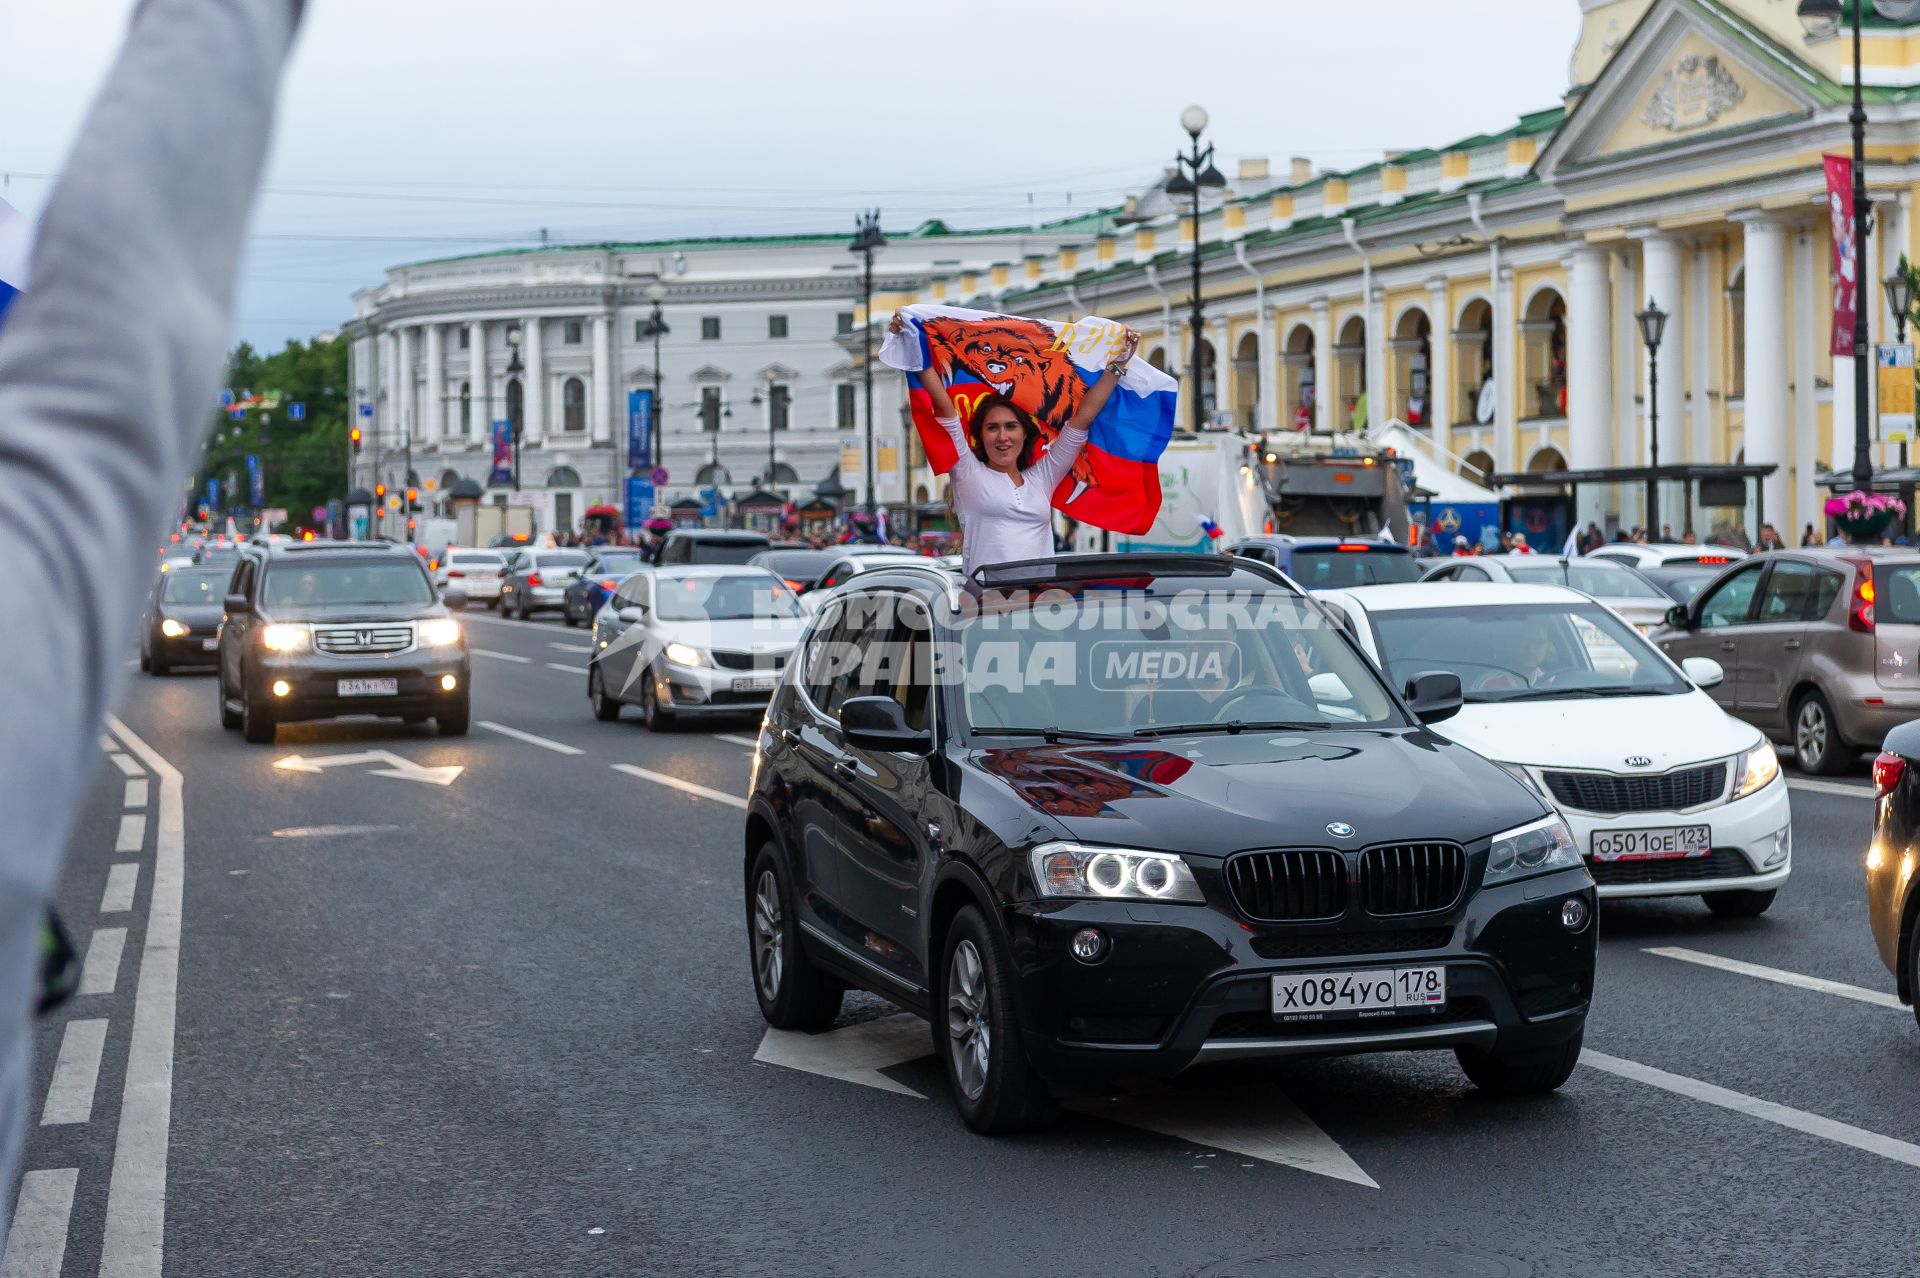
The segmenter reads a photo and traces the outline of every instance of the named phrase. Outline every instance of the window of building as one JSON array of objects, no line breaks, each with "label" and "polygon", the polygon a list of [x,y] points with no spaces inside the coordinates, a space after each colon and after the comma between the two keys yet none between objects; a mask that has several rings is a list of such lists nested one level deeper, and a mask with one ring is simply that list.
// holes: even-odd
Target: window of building
[{"label": "window of building", "polygon": [[784,315],[770,315],[768,321],[769,330],[768,335],[770,339],[785,339],[788,335],[788,317]]},{"label": "window of building", "polygon": [[772,384],[769,389],[769,410],[770,430],[777,431],[790,429],[790,413],[791,401],[790,388],[784,384]]},{"label": "window of building", "polygon": [[719,387],[709,386],[701,389],[700,416],[703,430],[717,432],[720,428],[722,405],[721,391]]},{"label": "window of building", "polygon": [[841,334],[851,334],[854,330],[854,312],[841,312],[836,315],[836,333]]},{"label": "window of building", "polygon": [[580,378],[568,378],[563,387],[563,430],[570,432],[581,432],[586,429],[584,384]]},{"label": "window of building", "polygon": [[836,425],[840,430],[853,430],[856,426],[856,387],[850,383],[842,383],[835,387],[836,407]]},{"label": "window of building", "polygon": [[710,316],[701,318],[701,339],[705,341],[716,341],[721,339],[721,318],[716,316]]},{"label": "window of building", "polygon": [[574,345],[581,344],[583,340],[583,322],[579,320],[568,320],[564,322],[563,335],[563,343]]}]

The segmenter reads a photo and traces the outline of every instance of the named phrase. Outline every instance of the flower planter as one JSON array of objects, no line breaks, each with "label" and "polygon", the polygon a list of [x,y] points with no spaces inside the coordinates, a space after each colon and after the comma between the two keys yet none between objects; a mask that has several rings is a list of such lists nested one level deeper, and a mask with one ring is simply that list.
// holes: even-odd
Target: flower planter
[{"label": "flower planter", "polygon": [[1891,513],[1884,513],[1879,515],[1861,519],[1836,519],[1836,523],[1840,530],[1852,541],[1858,542],[1878,539],[1891,522]]}]

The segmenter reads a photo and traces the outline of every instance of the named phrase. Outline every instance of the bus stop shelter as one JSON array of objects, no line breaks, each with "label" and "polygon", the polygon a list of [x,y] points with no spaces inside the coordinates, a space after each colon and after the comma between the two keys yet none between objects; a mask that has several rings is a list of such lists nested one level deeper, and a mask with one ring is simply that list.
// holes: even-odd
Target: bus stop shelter
[{"label": "bus stop shelter", "polygon": [[[1684,492],[1682,529],[1692,526],[1694,507],[1747,506],[1750,486],[1756,529],[1766,522],[1763,487],[1759,481],[1779,469],[1775,464],[1706,463],[1502,473],[1490,478],[1494,487],[1536,492],[1554,488],[1564,493],[1572,510],[1579,510],[1579,489],[1584,486],[1644,485],[1649,509],[1653,508],[1656,483],[1681,482]],[[1503,527],[1506,510],[1517,497],[1511,496],[1502,499]],[[1648,528],[1649,538],[1657,537],[1658,529]]]}]

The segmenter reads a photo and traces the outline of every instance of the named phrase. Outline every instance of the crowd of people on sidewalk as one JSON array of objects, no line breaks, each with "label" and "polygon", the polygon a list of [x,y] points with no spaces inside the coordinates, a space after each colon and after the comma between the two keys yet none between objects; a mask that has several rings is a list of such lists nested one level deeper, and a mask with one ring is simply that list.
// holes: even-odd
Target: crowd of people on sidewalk
[{"label": "crowd of people on sidewalk", "polygon": [[[1584,530],[1578,530],[1569,536],[1559,552],[1567,556],[1586,555],[1606,545],[1619,543],[1722,546],[1752,552],[1784,549],[1788,544],[1771,522],[1762,524],[1757,537],[1749,537],[1744,529],[1731,523],[1717,523],[1703,540],[1690,525],[1676,533],[1671,523],[1662,523],[1657,536],[1641,525],[1618,528],[1610,535],[1591,520]],[[1530,544],[1525,533],[1487,530],[1479,541],[1457,534],[1450,536],[1436,526],[1421,529],[1417,552],[1424,556],[1468,556],[1536,553],[1541,549]],[[1808,547],[1849,541],[1844,533],[1827,534],[1810,522],[1803,529],[1798,545]],[[1907,546],[1915,543],[1905,532],[1890,532],[1873,544]]]}]

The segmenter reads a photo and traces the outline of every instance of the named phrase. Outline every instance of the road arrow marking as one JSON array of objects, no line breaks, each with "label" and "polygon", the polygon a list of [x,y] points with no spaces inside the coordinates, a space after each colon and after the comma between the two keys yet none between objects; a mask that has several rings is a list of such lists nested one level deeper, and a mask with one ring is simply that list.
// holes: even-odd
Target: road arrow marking
[{"label": "road arrow marking", "polygon": [[410,760],[384,750],[369,750],[353,753],[319,756],[288,755],[275,761],[274,766],[278,770],[315,774],[329,768],[367,763],[382,763],[388,766],[372,770],[371,775],[432,784],[444,787],[450,785],[465,770],[462,765],[429,766],[417,764]]},{"label": "road arrow marking", "polygon": [[878,1019],[816,1034],[767,1028],[754,1060],[925,1100],[925,1096],[881,1074],[880,1070],[932,1055],[927,1023],[907,1013],[895,1013]]}]

